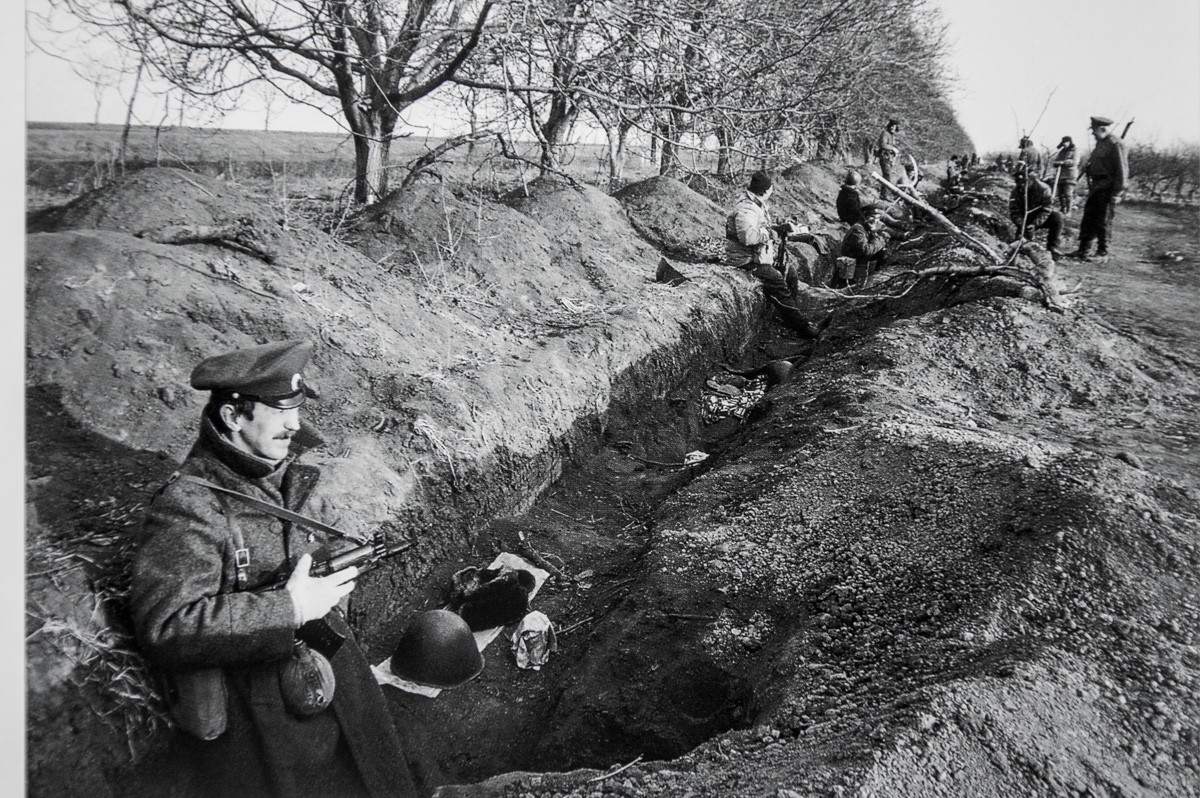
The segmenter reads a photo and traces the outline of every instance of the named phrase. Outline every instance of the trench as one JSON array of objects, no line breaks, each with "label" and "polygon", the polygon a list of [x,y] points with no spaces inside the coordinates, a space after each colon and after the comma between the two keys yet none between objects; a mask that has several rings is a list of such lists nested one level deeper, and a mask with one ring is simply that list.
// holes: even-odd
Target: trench
[{"label": "trench", "polygon": [[[678,712],[650,725],[618,710],[589,716],[583,724],[561,722],[562,716],[574,714],[572,692],[608,689],[606,677],[588,675],[589,652],[604,637],[598,626],[637,599],[639,566],[654,535],[654,513],[663,502],[706,470],[707,465],[681,466],[685,454],[700,449],[714,461],[756,421],[757,411],[743,421],[728,418],[706,428],[698,418],[700,387],[725,362],[746,369],[780,357],[805,357],[815,346],[767,319],[756,301],[747,317],[727,325],[736,331],[723,337],[713,327],[682,337],[682,346],[657,352],[622,375],[614,385],[614,400],[603,417],[579,418],[567,444],[560,444],[561,473],[524,512],[500,515],[484,525],[469,545],[452,549],[422,582],[428,587],[420,600],[407,602],[409,612],[441,606],[453,572],[470,565],[485,567],[499,550],[522,554],[522,540],[574,581],[548,580],[530,607],[546,613],[560,630],[558,651],[540,671],[518,669],[505,634],[485,649],[485,672],[469,684],[429,699],[386,687],[384,691],[415,767],[430,785],[471,783],[497,774],[521,770],[560,771],[586,766],[603,767],[633,749],[652,759],[673,759],[717,734],[750,723],[750,679],[730,674],[698,658],[685,669],[686,679],[664,687]],[[382,660],[393,647],[408,613],[391,608],[390,621],[368,638],[372,661]],[[622,649],[621,658],[634,675],[626,690],[631,697],[649,686],[638,682],[639,651]],[[689,651],[679,650],[680,660],[690,660]]]},{"label": "trench", "polygon": [[[648,760],[670,760],[727,731],[751,726],[770,700],[769,678],[761,672],[728,672],[698,650],[694,629],[680,631],[678,624],[703,624],[720,611],[725,598],[701,586],[686,602],[669,608],[669,623],[656,603],[663,587],[641,567],[655,538],[655,513],[672,496],[721,460],[721,453],[739,445],[771,407],[771,395],[741,423],[728,419],[706,428],[698,419],[700,386],[726,362],[747,369],[781,357],[797,357],[800,373],[811,356],[814,365],[860,336],[870,336],[893,321],[976,300],[997,288],[960,291],[957,282],[933,281],[899,303],[884,302],[840,318],[837,333],[815,344],[766,319],[758,303],[746,319],[742,340],[725,340],[711,327],[685,338],[682,350],[660,351],[622,376],[614,387],[614,401],[603,418],[579,419],[560,475],[523,512],[499,515],[484,525],[468,546],[457,548],[423,581],[430,586],[419,609],[441,606],[453,572],[470,565],[485,567],[499,550],[520,553],[525,542],[573,580],[548,581],[531,606],[547,614],[561,631],[558,651],[540,671],[519,670],[503,634],[484,651],[487,664],[480,678],[431,700],[389,688],[384,691],[414,764],[429,785],[464,784],[515,771],[559,772],[584,767],[603,768],[641,756]],[[398,637],[404,613],[398,613],[373,641],[373,660],[382,660]],[[692,468],[678,465],[694,449],[708,453],[708,459]],[[798,605],[819,605],[817,593],[798,597]],[[852,397],[825,397],[829,401],[854,404]]]}]

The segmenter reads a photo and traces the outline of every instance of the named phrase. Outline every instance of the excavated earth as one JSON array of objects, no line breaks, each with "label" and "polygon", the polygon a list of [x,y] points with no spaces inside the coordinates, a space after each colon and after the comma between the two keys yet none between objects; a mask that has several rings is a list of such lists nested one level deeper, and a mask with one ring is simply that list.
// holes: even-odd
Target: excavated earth
[{"label": "excavated earth", "polygon": [[[1068,307],[1055,313],[1027,282],[1004,277],[903,278],[907,267],[980,261],[934,228],[890,270],[897,278],[858,298],[822,289],[841,230],[831,215],[836,170],[804,164],[779,178],[776,209],[811,226],[824,246],[796,246],[812,313],[835,312],[829,334],[814,344],[771,322],[751,279],[709,262],[725,208],[740,189],[714,181],[647,180],[612,195],[542,180],[504,197],[430,184],[398,194],[330,235],[273,220],[235,186],[172,170],[148,170],[30,221],[27,272],[27,663],[28,779],[30,795],[170,795],[179,792],[171,739],[124,624],[124,569],[144,504],[188,446],[202,400],[185,387],[190,365],[213,351],[298,335],[318,341],[311,373],[321,396],[306,417],[325,442],[305,455],[325,472],[311,509],[335,524],[414,536],[413,554],[360,580],[350,614],[373,661],[386,658],[406,616],[441,603],[450,573],[512,550],[556,572],[534,601],[560,628],[559,651],[541,671],[518,671],[504,636],[489,647],[483,676],[434,700],[383,688],[426,790],[444,796],[1197,795],[1200,782],[1200,648],[1198,417],[1200,342],[1192,319],[1200,287],[1200,225],[1190,209],[1120,208],[1117,254],[1111,263],[1062,265],[1056,278]],[[726,362],[745,369],[784,356],[802,365],[742,422],[699,423],[699,387]],[[950,217],[998,250],[1008,178],[983,176]],[[217,225],[241,219],[271,262],[242,246],[156,244],[136,234],[168,224]],[[662,254],[690,279],[675,288],[652,281]],[[709,456],[694,467],[681,464],[693,450]]]}]

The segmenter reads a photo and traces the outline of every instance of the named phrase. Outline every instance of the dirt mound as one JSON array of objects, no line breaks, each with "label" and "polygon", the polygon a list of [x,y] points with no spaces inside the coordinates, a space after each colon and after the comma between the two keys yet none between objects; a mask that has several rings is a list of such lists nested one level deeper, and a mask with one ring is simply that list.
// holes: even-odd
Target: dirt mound
[{"label": "dirt mound", "polygon": [[279,220],[260,202],[252,200],[238,187],[216,178],[172,168],[150,168],[131,173],[128,177],[82,196],[65,206],[47,209],[32,216],[27,223],[28,232],[52,232],[75,229],[87,229],[117,231],[134,235],[147,234],[184,225],[194,227],[216,227],[240,224],[249,232],[250,238],[275,257],[286,245],[286,238],[281,231]]},{"label": "dirt mound", "polygon": [[[548,722],[542,761],[572,760],[600,767],[639,756],[672,760],[629,768],[616,781],[634,794],[847,794],[1189,794],[1199,768],[1195,719],[1200,716],[1200,660],[1196,647],[1200,609],[1182,597],[1196,594],[1193,524],[1200,513],[1200,494],[1089,446],[1082,426],[1060,439],[1039,418],[1078,404],[1078,396],[1054,376],[1079,367],[1100,378],[1116,336],[1016,300],[995,300],[900,322],[832,344],[832,356],[812,361],[794,382],[777,390],[771,410],[737,445],[654,514],[655,533],[634,590],[592,633],[592,644]],[[591,795],[590,773],[513,777],[443,795]],[[1018,317],[1044,353],[1033,363],[1017,347],[995,349],[997,328]],[[1027,391],[1006,381],[1011,373],[1026,374],[1047,411],[1013,417],[999,407],[1027,408]],[[1142,406],[1136,390],[1093,412],[1092,424]],[[965,349],[993,349],[987,361],[959,360],[941,347],[951,335]],[[702,742],[710,728],[724,724],[751,727]],[[1154,352],[1125,350],[1125,356],[1162,365]],[[958,389],[975,380],[986,386],[977,393]]]},{"label": "dirt mound", "polygon": [[543,303],[565,297],[579,301],[600,299],[599,292],[590,282],[582,259],[560,258],[559,247],[548,230],[531,217],[503,204],[474,193],[450,190],[438,183],[395,193],[354,220],[347,232],[356,247],[386,268],[418,281],[442,284],[449,296],[460,294],[467,303],[472,299],[531,312],[545,311]]},{"label": "dirt mound", "polygon": [[638,237],[618,201],[592,186],[567,184],[555,179],[539,178],[505,196],[504,201],[522,213],[536,219],[558,246],[554,264],[559,268],[574,268],[579,264],[594,287],[602,293],[623,293],[648,278],[652,279],[659,256],[658,252]]},{"label": "dirt mound", "polygon": [[[697,193],[673,178],[660,176],[626,186],[613,196],[623,207],[633,226],[647,241],[676,257],[696,262],[719,261],[724,255],[723,232],[725,211],[707,198]],[[705,251],[704,242],[711,239],[717,243]]]}]

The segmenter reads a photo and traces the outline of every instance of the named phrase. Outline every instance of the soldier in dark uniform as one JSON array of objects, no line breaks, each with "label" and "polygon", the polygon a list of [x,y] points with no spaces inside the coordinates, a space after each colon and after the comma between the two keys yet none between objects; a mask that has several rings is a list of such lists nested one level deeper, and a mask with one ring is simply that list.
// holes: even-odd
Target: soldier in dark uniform
[{"label": "soldier in dark uniform", "polygon": [[[137,638],[148,660],[163,677],[172,717],[183,732],[178,741],[192,767],[189,794],[207,796],[411,796],[417,794],[401,742],[379,687],[338,606],[354,587],[355,567],[322,578],[310,575],[312,557],[347,545],[331,534],[312,532],[274,514],[271,507],[300,512],[320,475],[316,468],[295,463],[291,450],[306,392],[301,373],[311,355],[312,343],[292,340],[235,351],[202,361],[191,374],[192,388],[213,392],[201,418],[199,437],[181,467],[150,505],[143,541],[135,559],[130,598]],[[346,637],[327,657],[300,640],[313,621]],[[283,589],[262,589],[290,573]]]},{"label": "soldier in dark uniform", "polygon": [[[850,227],[841,245],[841,256],[855,259],[855,269],[853,278],[848,284],[864,287],[868,284],[871,273],[879,268],[885,262],[887,253],[886,248],[890,240],[890,235],[885,228],[883,207],[872,204],[862,208],[862,220]],[[838,279],[831,287],[843,287]]]},{"label": "soldier in dark uniform", "polygon": [[[1093,262],[1107,260],[1115,202],[1125,190],[1128,174],[1128,161],[1124,142],[1110,130],[1113,123],[1111,119],[1093,116],[1090,121],[1090,129],[1095,140],[1095,146],[1084,170],[1089,180],[1089,190],[1080,224],[1078,248],[1070,257]],[[1096,258],[1088,257],[1092,241],[1097,243]]]},{"label": "soldier in dark uniform", "polygon": [[1027,176],[1027,165],[1019,162],[1014,173],[1015,185],[1009,199],[1009,216],[1018,231],[1018,236],[1032,241],[1034,229],[1047,229],[1047,249],[1056,261],[1059,257],[1059,241],[1064,222],[1062,214],[1054,208],[1054,199],[1051,188],[1035,176]]}]

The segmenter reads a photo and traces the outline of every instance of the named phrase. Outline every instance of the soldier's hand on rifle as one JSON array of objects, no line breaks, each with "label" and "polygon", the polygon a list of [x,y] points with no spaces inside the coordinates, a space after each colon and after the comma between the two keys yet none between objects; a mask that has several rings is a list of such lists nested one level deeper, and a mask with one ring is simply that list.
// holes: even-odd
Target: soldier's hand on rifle
[{"label": "soldier's hand on rifle", "polygon": [[773,230],[782,237],[786,239],[788,237],[794,232],[794,226],[789,222],[785,222],[773,226]]},{"label": "soldier's hand on rifle", "polygon": [[311,554],[304,554],[299,560],[286,585],[295,607],[300,625],[324,617],[340,600],[354,589],[359,570],[353,566],[324,577],[315,577],[310,575],[312,560]]}]

